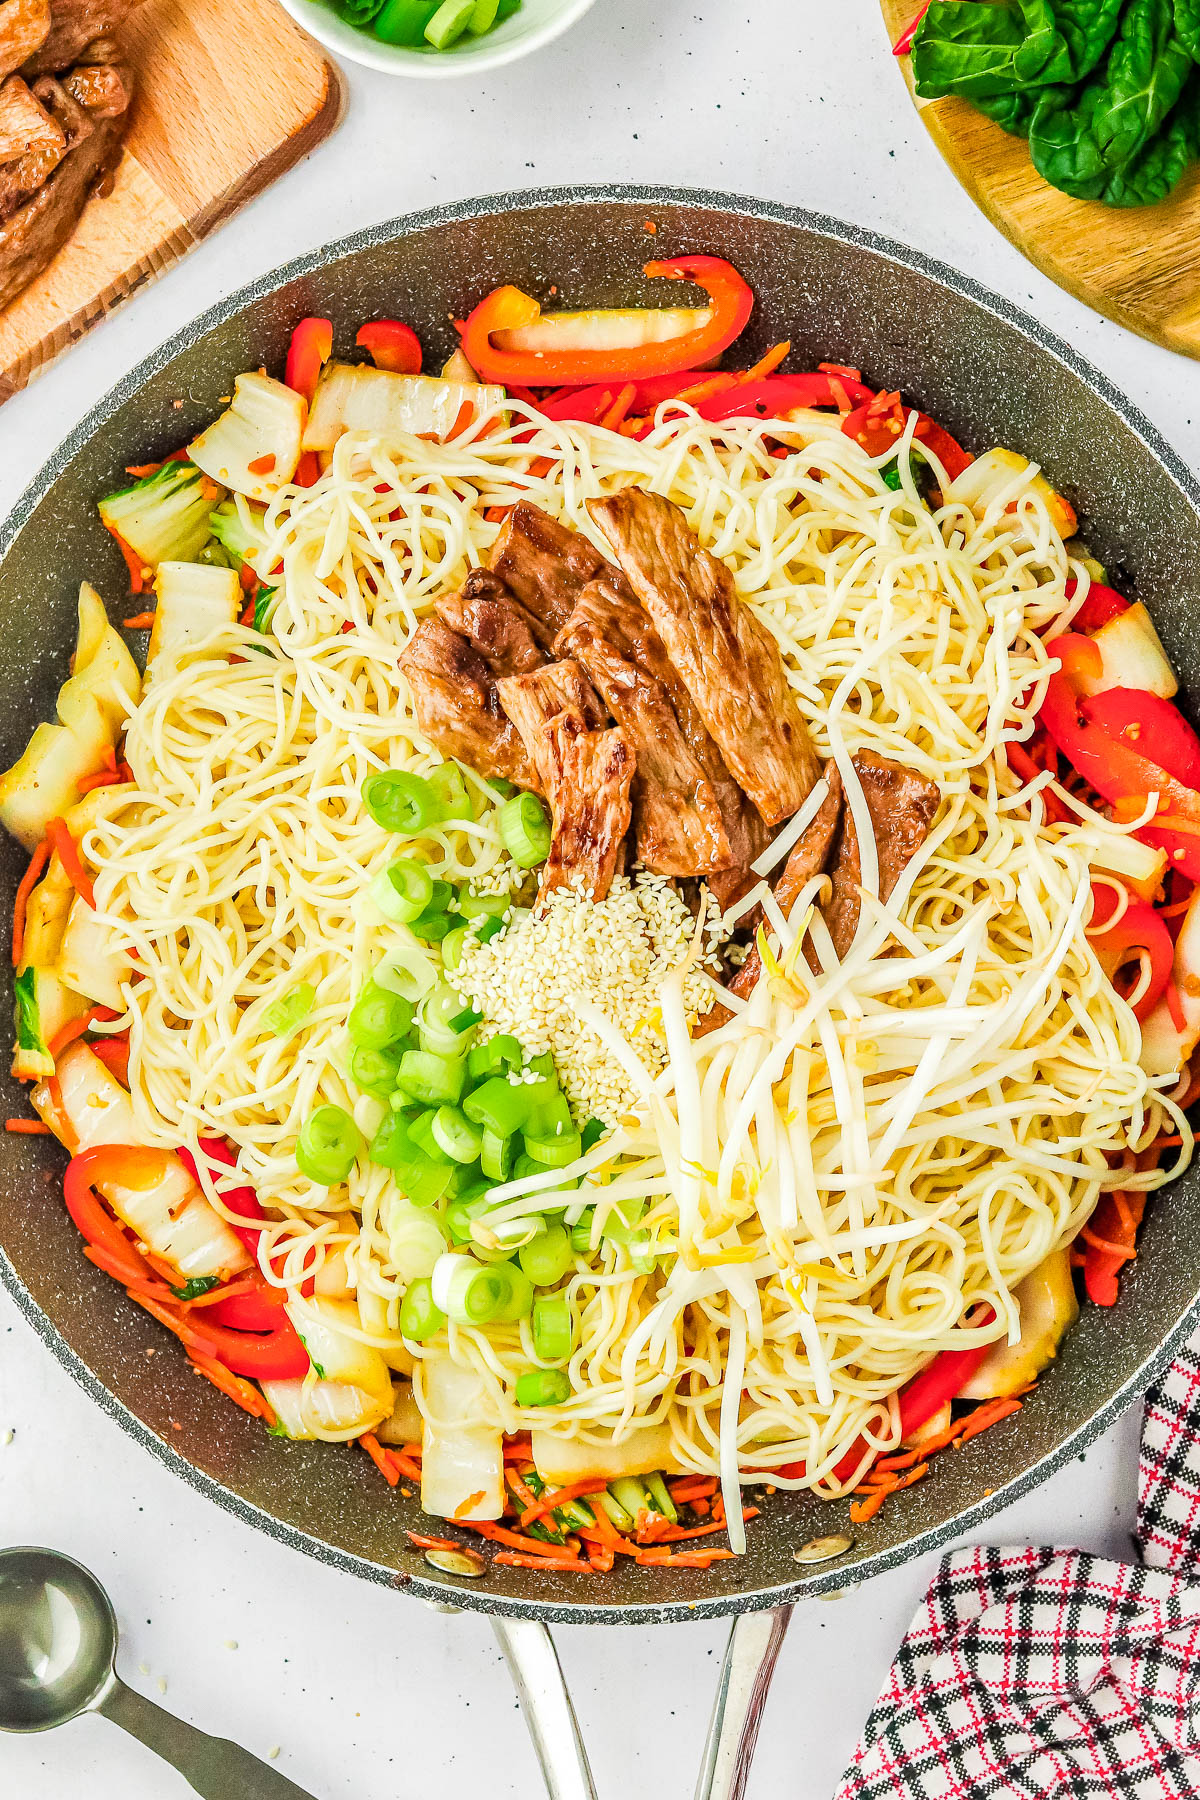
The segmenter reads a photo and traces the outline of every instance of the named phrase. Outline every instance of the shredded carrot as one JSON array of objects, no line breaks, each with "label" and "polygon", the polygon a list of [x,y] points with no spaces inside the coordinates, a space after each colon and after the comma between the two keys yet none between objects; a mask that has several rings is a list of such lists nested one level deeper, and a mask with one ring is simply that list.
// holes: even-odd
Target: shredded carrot
[{"label": "shredded carrot", "polygon": [[53,1135],[49,1126],[40,1120],[13,1117],[5,1120],[5,1130],[11,1133],[25,1135]]},{"label": "shredded carrot", "polygon": [[[709,1525],[687,1528],[671,1524],[663,1519],[655,1520],[652,1515],[644,1512],[639,1515],[635,1537],[639,1544],[667,1543],[713,1535],[726,1529],[725,1519]],[[747,1521],[759,1515],[759,1508],[743,1508],[743,1520]]]},{"label": "shredded carrot", "polygon": [[94,1023],[109,1020],[117,1016],[107,1007],[93,1006],[80,1016],[66,1022],[48,1043],[47,1048],[50,1055],[56,1059],[69,1044],[89,1030]]},{"label": "shredded carrot", "polygon": [[139,481],[156,474],[164,465],[161,461],[143,464],[126,466],[125,472]]},{"label": "shredded carrot", "polygon": [[602,1574],[610,1573],[615,1563],[615,1554],[610,1548],[593,1548],[589,1553],[588,1559],[590,1566],[594,1572]]},{"label": "shredded carrot", "polygon": [[444,441],[449,442],[461,435],[469,428],[475,417],[475,410],[473,404],[469,401],[464,401],[461,405],[454,421]]},{"label": "shredded carrot", "polygon": [[821,361],[818,365],[818,370],[823,373],[834,376],[842,376],[855,381],[862,381],[862,372],[860,368]]},{"label": "shredded carrot", "polygon": [[696,405],[738,384],[739,378],[733,374],[719,373],[682,391],[677,395],[670,397],[674,401],[692,405]]},{"label": "shredded carrot", "polygon": [[746,370],[740,378],[740,384],[746,384],[761,380],[770,375],[783,361],[791,350],[791,340],[775,344],[759,361]]},{"label": "shredded carrot", "polygon": [[387,1481],[389,1486],[396,1487],[400,1478],[400,1471],[391,1455],[379,1442],[374,1432],[363,1434],[357,1441],[369,1455],[377,1468]]},{"label": "shredded carrot", "polygon": [[527,1433],[523,1433],[506,1440],[503,1449],[504,1462],[527,1462],[533,1468],[531,1436]]},{"label": "shredded carrot", "polygon": [[26,914],[29,896],[39,880],[52,851],[48,838],[37,846],[17,888],[14,906],[12,933],[12,959],[14,967],[19,967],[23,956]]},{"label": "shredded carrot", "polygon": [[603,1492],[606,1484],[594,1477],[552,1490],[547,1490],[521,1513],[519,1522],[523,1530],[538,1519],[573,1500]]},{"label": "shredded carrot", "polygon": [[553,458],[542,456],[534,459],[530,464],[528,471],[529,476],[535,479],[541,479],[551,472],[555,465]]},{"label": "shredded carrot", "polygon": [[1014,1396],[994,1399],[981,1405],[965,1422],[954,1442],[960,1447],[1000,1420],[1021,1409],[1022,1401]]},{"label": "shredded carrot", "polygon": [[459,1521],[485,1498],[485,1490],[477,1490],[463,1500],[455,1509],[451,1516],[455,1523]]},{"label": "shredded carrot", "polygon": [[268,1426],[276,1424],[276,1414],[267,1399],[253,1383],[235,1374],[217,1360],[193,1351],[188,1354],[191,1366],[250,1416],[263,1419]]},{"label": "shredded carrot", "polygon": [[718,1491],[719,1483],[715,1477],[683,1477],[668,1485],[672,1500],[677,1503],[689,1504],[698,1499],[709,1499]]},{"label": "shredded carrot", "polygon": [[734,1553],[728,1549],[709,1549],[700,1551],[672,1552],[664,1546],[644,1548],[637,1553],[635,1560],[642,1566],[659,1567],[667,1566],[706,1569],[715,1561],[731,1559]]},{"label": "shredded carrot", "polygon": [[94,1042],[90,1047],[93,1053],[125,1087],[129,1088],[129,1076],[128,1072],[130,1051],[127,1032],[111,1037],[103,1037]]},{"label": "shredded carrot", "polygon": [[156,615],[154,610],[146,610],[121,620],[124,629],[148,629],[153,627]]},{"label": "shredded carrot", "polygon": [[93,884],[80,860],[77,846],[62,818],[53,818],[47,826],[47,838],[59,858],[68,879],[89,907],[95,908]]},{"label": "shredded carrot", "polygon": [[82,779],[78,784],[79,790],[81,794],[109,785],[120,784],[121,778],[115,769],[99,771]]},{"label": "shredded carrot", "polygon": [[508,516],[513,509],[512,503],[508,505],[492,506],[485,509],[484,516],[485,520],[490,523],[502,523]]},{"label": "shredded carrot", "polygon": [[450,1550],[470,1554],[475,1554],[470,1547],[459,1540],[416,1533],[409,1530],[405,1534],[414,1547],[425,1549]]},{"label": "shredded carrot", "polygon": [[595,1572],[590,1563],[579,1558],[538,1556],[507,1551],[496,1553],[493,1561],[498,1564],[531,1569],[591,1574]]},{"label": "shredded carrot", "polygon": [[1136,1251],[1131,1245],[1123,1244],[1099,1236],[1085,1226],[1079,1233],[1080,1238],[1092,1248],[1126,1261],[1136,1259]]},{"label": "shredded carrot", "polygon": [[601,426],[610,430],[618,430],[636,398],[637,388],[631,382],[621,388],[612,404],[598,421]]},{"label": "shredded carrot", "polygon": [[147,583],[152,575],[152,571],[116,531],[110,532],[126,563],[130,578],[130,589],[132,593],[139,594],[145,591]]},{"label": "shredded carrot", "polygon": [[528,1555],[546,1558],[561,1558],[565,1552],[562,1545],[545,1543],[509,1530],[491,1521],[458,1520],[461,1524],[487,1538]]},{"label": "shredded carrot", "polygon": [[267,453],[249,462],[246,466],[249,472],[253,474],[270,474],[276,467],[276,457],[274,453]]}]

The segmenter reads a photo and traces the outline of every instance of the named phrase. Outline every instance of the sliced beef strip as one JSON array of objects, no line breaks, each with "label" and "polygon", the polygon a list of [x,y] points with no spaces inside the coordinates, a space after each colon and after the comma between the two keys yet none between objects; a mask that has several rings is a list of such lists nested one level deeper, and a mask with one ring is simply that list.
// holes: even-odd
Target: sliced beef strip
[{"label": "sliced beef strip", "polygon": [[490,567],[505,583],[512,593],[553,635],[565,624],[585,585],[604,568],[607,559],[584,537],[527,502],[520,502],[512,509],[496,540],[490,558]]},{"label": "sliced beef strip", "polygon": [[16,70],[44,44],[51,31],[51,0],[0,0],[0,77],[9,75]]},{"label": "sliced beef strip", "polygon": [[[90,195],[116,165],[126,124],[126,112],[93,114],[72,90],[72,75],[63,84],[36,82],[32,91],[63,128],[69,144],[68,152],[30,195],[11,206],[0,227],[0,306],[6,304],[46,267],[71,234]],[[132,80],[125,68],[119,66],[122,89],[127,96],[132,93]],[[5,177],[22,167],[19,162],[2,171]]]},{"label": "sliced beef strip", "polygon": [[643,647],[646,635],[656,636],[643,611],[621,581],[603,577],[589,583],[555,644],[559,654],[576,658],[598,689],[637,757],[633,790],[633,814],[638,858],[647,869],[683,878],[730,866],[733,858],[714,787],[686,739],[665,685],[648,669]]},{"label": "sliced beef strip", "polygon": [[408,679],[420,728],[444,755],[461,760],[485,776],[498,776],[527,788],[540,787],[520,737],[501,706],[495,680],[482,657],[440,618],[432,617],[422,621],[398,661]]},{"label": "sliced beef strip", "polygon": [[610,889],[631,819],[630,791],[637,760],[620,727],[601,731],[578,731],[573,721],[559,717],[547,727],[560,774],[553,798],[554,832],[550,851],[542,872],[538,905],[543,909],[548,896],[562,886],[571,886],[595,900],[604,900]]},{"label": "sliced beef strip", "polygon": [[[785,917],[789,915],[806,883],[826,868],[837,834],[843,806],[842,782],[835,763],[831,760],[825,764],[824,772],[829,791],[817,812],[799,837],[774,888],[775,897]],[[762,966],[758,946],[754,943],[746,959],[729,984],[731,991],[742,997],[748,996],[757,984]]]},{"label": "sliced beef strip", "polygon": [[646,609],[731,772],[769,826],[793,816],[821,775],[821,765],[788,685],[779,651],[769,634],[737,598],[729,568],[702,548],[677,505],[636,487],[589,503],[589,510],[611,542],[630,585]]},{"label": "sliced beef strip", "polygon": [[14,75],[7,78],[0,87],[0,165],[8,165],[35,153],[50,151],[57,152],[55,163],[65,154],[67,145],[65,132],[32,92],[22,77]]},{"label": "sliced beef strip", "polygon": [[51,0],[51,16],[49,32],[28,55],[22,72],[29,74],[53,73],[65,69],[82,60],[88,60],[85,54],[94,41],[119,26],[138,5],[141,0]]},{"label": "sliced beef strip", "polygon": [[118,117],[128,110],[132,100],[132,90],[126,80],[126,71],[119,62],[91,57],[101,46],[89,46],[89,60],[82,62],[61,78],[63,87],[94,119]]},{"label": "sliced beef strip", "polygon": [[601,728],[608,721],[605,709],[576,660],[567,658],[520,676],[502,679],[498,684],[499,701],[519,734],[530,764],[536,773],[539,792],[552,801],[562,773],[556,757],[561,743],[548,731],[552,722],[563,719],[577,734]]},{"label": "sliced beef strip", "polygon": [[473,569],[458,593],[445,596],[435,603],[435,610],[448,626],[466,638],[498,678],[525,673],[542,666],[547,659],[537,640],[531,617],[491,570]]},{"label": "sliced beef strip", "polygon": [[[880,899],[889,899],[906,867],[926,839],[940,800],[940,791],[934,782],[912,770],[864,749],[850,759],[862,785],[874,831],[878,859]],[[860,844],[849,802],[845,803],[831,869],[832,895],[823,910],[838,957],[843,957],[853,941],[859,921],[861,871]]]}]

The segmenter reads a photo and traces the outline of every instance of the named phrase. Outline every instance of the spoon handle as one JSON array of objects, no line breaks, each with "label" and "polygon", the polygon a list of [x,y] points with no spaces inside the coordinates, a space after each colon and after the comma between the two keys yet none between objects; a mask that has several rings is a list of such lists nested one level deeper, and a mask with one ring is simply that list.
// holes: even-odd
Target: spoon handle
[{"label": "spoon handle", "polygon": [[312,1795],[232,1741],[212,1736],[179,1719],[115,1678],[95,1708],[174,1766],[203,1800],[314,1800]]}]

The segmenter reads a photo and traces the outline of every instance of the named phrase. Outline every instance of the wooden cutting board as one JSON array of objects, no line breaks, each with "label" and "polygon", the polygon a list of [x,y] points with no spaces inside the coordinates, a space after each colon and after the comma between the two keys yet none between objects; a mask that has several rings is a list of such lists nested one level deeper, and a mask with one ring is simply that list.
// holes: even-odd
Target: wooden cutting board
[{"label": "wooden cutting board", "polygon": [[338,124],[344,107],[340,76],[316,46],[272,0],[145,0],[121,32],[137,79],[133,115],[110,193],[91,198],[71,239],[44,272],[0,313],[0,401],[5,400],[139,286],[165,270],[231,214],[322,141]]},{"label": "wooden cutting board", "polygon": [[[922,101],[913,96],[922,120],[952,171],[987,216],[1044,274],[1091,307],[1137,333],[1185,355],[1200,358],[1200,168],[1191,169],[1171,198],[1155,206],[1123,210],[1070,198],[1045,183],[1033,168],[1025,141],[1011,135],[958,98]],[[890,43],[894,42],[919,8],[919,0],[880,0]],[[912,91],[910,58],[895,59]]]}]

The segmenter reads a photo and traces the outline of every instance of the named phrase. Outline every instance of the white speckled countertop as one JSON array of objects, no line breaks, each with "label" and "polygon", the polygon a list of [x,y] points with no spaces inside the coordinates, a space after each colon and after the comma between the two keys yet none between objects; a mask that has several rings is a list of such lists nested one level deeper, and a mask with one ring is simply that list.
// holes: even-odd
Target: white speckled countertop
[{"label": "white speckled countertop", "polygon": [[[432,203],[509,188],[587,181],[665,182],[742,192],[827,211],[903,239],[965,270],[1046,320],[1125,389],[1194,466],[1200,458],[1197,369],[1095,317],[1040,276],[981,217],[944,167],[912,111],[871,0],[604,0],[556,46],[478,85],[408,83],[351,69],[349,117],[333,140],[0,411],[0,508],[10,505],[69,426],[140,356],[218,297],[293,255],[359,226]],[[490,1628],[481,1618],[447,1616],[309,1561],[214,1509],[161,1468],[86,1399],[0,1294],[0,1543],[45,1542],[80,1556],[110,1586],[125,1635],[120,1667],[126,1679],[195,1722],[267,1754],[320,1800],[537,1799],[538,1774]],[[932,1567],[929,1558],[840,1597],[799,1608],[782,1657],[750,1787],[751,1800],[827,1800]],[[601,1792],[690,1796],[725,1627],[702,1624],[658,1629],[572,1629],[558,1634]],[[42,1739],[0,1738],[0,1791],[27,1800],[173,1800],[190,1792],[182,1780],[105,1722],[89,1718]],[[1093,1451],[991,1523],[991,1541],[1064,1541],[1123,1555],[1132,1518],[1138,1419],[1128,1414]]]}]

